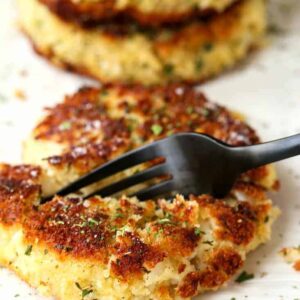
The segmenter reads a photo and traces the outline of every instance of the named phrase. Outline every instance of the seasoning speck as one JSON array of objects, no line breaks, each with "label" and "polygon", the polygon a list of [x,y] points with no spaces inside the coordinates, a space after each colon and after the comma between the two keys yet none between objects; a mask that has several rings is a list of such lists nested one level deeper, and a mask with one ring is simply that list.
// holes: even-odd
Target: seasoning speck
[{"label": "seasoning speck", "polygon": [[151,127],[151,131],[152,131],[154,135],[159,135],[161,134],[163,130],[162,126],[161,126],[158,124],[153,124]]},{"label": "seasoning speck", "polygon": [[243,271],[236,279],[235,281],[238,283],[242,283],[243,282],[254,278],[254,274],[248,273],[245,271]]},{"label": "seasoning speck", "polygon": [[33,246],[31,245],[29,245],[26,250],[25,253],[25,255],[30,256],[32,251]]}]

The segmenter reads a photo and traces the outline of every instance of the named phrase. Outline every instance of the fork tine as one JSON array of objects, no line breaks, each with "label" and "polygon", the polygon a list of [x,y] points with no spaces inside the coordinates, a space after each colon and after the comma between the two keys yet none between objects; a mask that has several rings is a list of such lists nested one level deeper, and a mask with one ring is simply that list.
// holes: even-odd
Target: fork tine
[{"label": "fork tine", "polygon": [[[62,196],[64,196],[77,191],[82,188],[100,180],[122,171],[129,168],[137,165],[151,160],[159,156],[157,153],[158,152],[157,145],[158,142],[151,144],[145,146],[131,151],[123,155],[116,159],[106,163],[96,168],[89,173],[81,177],[72,183],[55,193]],[[53,197],[53,195],[43,199],[42,203],[44,203]]]},{"label": "fork tine", "polygon": [[166,194],[172,192],[174,188],[174,184],[172,178],[171,179],[161,182],[148,188],[143,189],[131,195],[131,196],[135,196],[140,200],[146,200],[154,198],[160,195]]},{"label": "fork tine", "polygon": [[100,195],[104,197],[111,195],[125,189],[135,185],[146,181],[162,175],[167,175],[167,164],[165,163],[161,163],[163,164],[156,165],[152,167],[137,173],[131,176],[111,184],[96,191],[87,196],[85,198],[96,195]]}]

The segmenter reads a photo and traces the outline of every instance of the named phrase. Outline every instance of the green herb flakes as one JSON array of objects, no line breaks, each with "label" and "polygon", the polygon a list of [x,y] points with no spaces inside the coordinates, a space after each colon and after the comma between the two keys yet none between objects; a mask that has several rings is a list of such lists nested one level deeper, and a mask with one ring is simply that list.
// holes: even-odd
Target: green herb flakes
[{"label": "green herb flakes", "polygon": [[26,248],[25,254],[26,256],[30,256],[32,251],[33,247],[34,246],[30,245]]},{"label": "green herb flakes", "polygon": [[77,282],[75,282],[76,287],[82,292],[82,299],[83,299],[90,294],[94,292],[93,291],[92,289],[85,288],[85,289],[81,287],[79,283]]},{"label": "green herb flakes", "polygon": [[100,96],[102,96],[103,97],[108,95],[108,90],[104,89],[103,88],[100,92]]},{"label": "green herb flakes", "polygon": [[114,219],[123,218],[124,216],[124,214],[120,212],[116,212],[115,216],[114,214]]},{"label": "green herb flakes", "polygon": [[92,218],[88,218],[87,224],[90,228],[91,227],[99,225],[99,221],[96,220]]},{"label": "green herb flakes", "polygon": [[246,271],[243,271],[236,279],[235,281],[238,283],[242,283],[243,282],[254,278],[254,274],[247,273]]},{"label": "green herb flakes", "polygon": [[62,122],[59,126],[59,130],[63,131],[66,130],[70,129],[71,127],[71,122],[69,121],[66,121]]},{"label": "green herb flakes", "polygon": [[208,42],[203,45],[203,49],[208,52],[210,52],[213,48],[213,43],[209,42]]},{"label": "green herb flakes", "polygon": [[203,244],[207,244],[208,245],[213,246],[213,241],[212,241],[207,240],[203,242]]},{"label": "green herb flakes", "polygon": [[205,232],[204,232],[198,227],[197,226],[194,230],[194,232],[196,236],[200,236],[201,234],[205,234]]},{"label": "green herb flakes", "polygon": [[169,76],[172,75],[173,71],[174,73],[174,66],[171,64],[168,64],[164,65],[163,71],[165,75]]},{"label": "green herb flakes", "polygon": [[153,134],[157,136],[161,134],[163,130],[163,127],[161,125],[157,124],[153,124],[151,127],[151,132],[152,130]]},{"label": "green herb flakes", "polygon": [[167,218],[163,218],[165,219],[161,219],[156,222],[159,224],[164,224],[172,222]]},{"label": "green herb flakes", "polygon": [[156,232],[154,236],[154,237],[156,240],[159,236],[160,235],[163,233],[163,229],[161,228],[160,227],[159,231]]},{"label": "green herb flakes", "polygon": [[197,72],[201,71],[204,65],[203,61],[201,60],[203,59],[196,59],[195,64],[195,71]]},{"label": "green herb flakes", "polygon": [[188,106],[186,110],[187,115],[188,114],[192,114],[194,112],[194,108],[192,106]]}]

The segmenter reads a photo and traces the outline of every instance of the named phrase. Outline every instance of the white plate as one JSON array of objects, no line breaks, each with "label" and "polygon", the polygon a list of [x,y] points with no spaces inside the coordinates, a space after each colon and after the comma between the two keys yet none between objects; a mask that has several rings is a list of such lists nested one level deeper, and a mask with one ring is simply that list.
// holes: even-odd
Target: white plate
[{"label": "white plate", "polygon": [[[270,4],[271,20],[281,32],[273,36],[271,43],[262,51],[252,56],[244,65],[213,82],[204,85],[203,89],[211,99],[244,113],[250,122],[266,141],[300,132],[300,0],[272,0]],[[43,107],[61,100],[64,94],[73,92],[79,87],[90,82],[80,77],[65,73],[54,68],[34,54],[28,42],[17,29],[15,3],[9,0],[0,0],[0,135],[1,139],[0,150],[0,160],[13,163],[20,162],[20,154],[21,142],[26,136],[41,113]],[[226,289],[200,297],[207,300],[254,299],[274,300],[278,299],[294,300],[300,298],[300,273],[297,273],[279,257],[278,252],[282,247],[300,244],[300,156],[278,164],[277,167],[282,187],[279,193],[272,196],[277,205],[281,208],[282,214],[273,228],[272,241],[250,254],[244,269],[255,274],[255,279],[240,284],[230,283]],[[40,300],[44,299],[8,271],[0,269],[0,300]],[[17,89],[25,91],[27,101],[21,101],[14,95]]]}]

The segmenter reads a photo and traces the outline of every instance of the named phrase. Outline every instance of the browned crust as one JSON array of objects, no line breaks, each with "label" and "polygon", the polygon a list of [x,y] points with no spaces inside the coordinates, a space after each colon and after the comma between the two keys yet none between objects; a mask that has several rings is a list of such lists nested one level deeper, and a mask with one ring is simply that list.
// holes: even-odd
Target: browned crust
[{"label": "browned crust", "polygon": [[[115,255],[116,259],[111,265],[113,274],[123,280],[127,281],[142,275],[146,269],[150,270],[167,256],[180,257],[190,255],[197,245],[200,238],[195,232],[194,228],[183,228],[181,223],[160,224],[155,221],[151,204],[148,210],[139,208],[123,199],[118,200],[118,208],[114,211],[109,210],[107,206],[101,206],[99,198],[89,199],[89,206],[95,204],[94,208],[88,209],[86,203],[79,198],[57,198],[29,213],[24,224],[26,239],[29,244],[38,239],[46,248],[50,247],[62,256],[69,255],[78,258],[88,258],[103,264],[107,264],[111,255]],[[124,232],[118,235],[123,226],[130,224],[136,229],[142,229],[146,220],[150,229],[147,234],[149,243],[143,242],[137,232]],[[133,213],[141,215],[142,220],[138,222],[131,218]]]},{"label": "browned crust", "polygon": [[247,202],[241,202],[236,205],[238,206],[231,207],[226,203],[210,196],[204,195],[205,196],[194,197],[201,207],[205,207],[209,209],[210,213],[216,220],[219,227],[215,234],[215,238],[219,240],[229,240],[233,243],[237,245],[248,245],[255,235],[256,225],[258,221],[258,211],[257,213],[258,206],[254,206]]},{"label": "browned crust", "polygon": [[74,1],[68,0],[39,0],[45,5],[54,13],[64,20],[75,22],[82,26],[87,27],[93,26],[105,22],[114,22],[118,23],[123,22],[127,23],[130,22],[135,21],[144,26],[156,27],[169,24],[174,25],[174,23],[181,23],[185,21],[201,17],[204,18],[218,14],[213,8],[201,10],[200,9],[192,8],[186,12],[158,13],[153,12],[149,13],[144,13],[133,6],[128,6],[121,9],[116,7],[114,0],[110,0],[91,3],[74,3]]},{"label": "browned crust", "polygon": [[[165,137],[172,133],[187,132],[201,132],[212,136],[234,146],[250,145],[260,142],[254,130],[243,122],[234,117],[227,109],[208,101],[204,95],[195,89],[192,85],[182,84],[173,84],[163,87],[145,87],[141,85],[116,85],[110,84],[99,88],[86,88],[82,89],[72,96],[67,96],[63,103],[47,109],[46,117],[37,126],[34,131],[34,138],[38,141],[52,141],[62,144],[65,149],[63,154],[51,157],[47,160],[53,167],[59,167],[73,165],[81,172],[87,172],[96,165],[103,163],[116,156],[151,141]],[[109,116],[109,109],[100,97],[107,97],[102,95],[112,93],[119,99],[125,99],[119,102],[118,107],[123,117],[115,118]],[[266,166],[250,172],[246,175],[257,182],[268,175]],[[136,128],[132,129],[131,113],[141,116],[142,121],[133,124]],[[159,125],[162,129],[158,136],[152,132],[152,125]],[[164,107],[156,105],[154,99],[162,99]],[[67,120],[69,127],[62,130],[61,126]],[[126,101],[127,97],[135,99],[133,104]],[[100,128],[95,128],[94,124],[101,124]],[[80,138],[84,138],[86,142],[79,142]],[[88,129],[86,124],[90,125]]]},{"label": "browned crust", "polygon": [[41,188],[37,182],[41,174],[41,168],[27,165],[13,166],[2,164],[0,167],[0,219],[2,224],[9,225],[20,222],[22,218],[26,213],[27,211],[31,210],[33,205],[40,196]]},{"label": "browned crust", "polygon": [[[271,207],[264,203],[236,202],[234,206],[228,202],[205,195],[189,198],[196,201],[191,207],[188,200],[175,199],[170,210],[164,201],[157,202],[147,201],[144,207],[131,202],[125,198],[118,199],[114,208],[109,207],[105,201],[97,196],[84,201],[80,198],[67,198],[57,197],[48,203],[34,208],[32,198],[39,198],[38,194],[40,187],[31,180],[30,174],[39,170],[25,166],[12,167],[5,166],[1,176],[5,176],[13,185],[12,197],[0,188],[0,199],[1,209],[0,219],[2,225],[22,225],[26,244],[37,246],[54,252],[63,259],[69,256],[78,259],[88,259],[104,265],[108,264],[111,257],[116,257],[111,265],[111,273],[122,281],[130,281],[140,277],[154,267],[166,257],[174,259],[180,259],[191,255],[199,243],[206,243],[205,232],[199,235],[195,229],[198,223],[197,211],[206,210],[219,226],[214,231],[216,240],[229,241],[237,245],[246,246],[255,238],[259,224],[263,223]],[[195,295],[199,286],[205,289],[210,289],[220,286],[231,277],[242,264],[242,259],[236,251],[230,248],[219,248],[210,243],[211,252],[207,257],[203,257],[207,266],[204,270],[189,273],[180,287],[179,292],[181,296],[186,297]],[[244,190],[249,194],[257,195],[262,189],[254,185],[249,189],[246,183],[238,183],[240,192]],[[7,213],[14,210],[15,205],[19,210],[17,214],[18,218],[8,218]],[[185,265],[178,265],[178,273],[183,273]],[[155,213],[159,208],[164,217],[158,218]],[[123,229],[128,225],[132,228],[130,232]],[[21,177],[18,170],[25,170]],[[22,182],[14,182],[18,178],[22,178]],[[10,201],[2,202],[6,197]],[[28,185],[24,191],[24,183]],[[140,218],[132,217],[137,214]]]},{"label": "browned crust", "polygon": [[181,297],[191,297],[197,294],[197,291],[200,286],[204,289],[211,289],[216,288],[220,286],[225,282],[242,266],[243,262],[241,257],[234,249],[227,247],[229,248],[216,249],[211,255],[209,259],[206,263],[208,264],[207,268],[203,271],[193,272],[189,273],[185,278],[183,284],[179,287],[178,292]]}]

